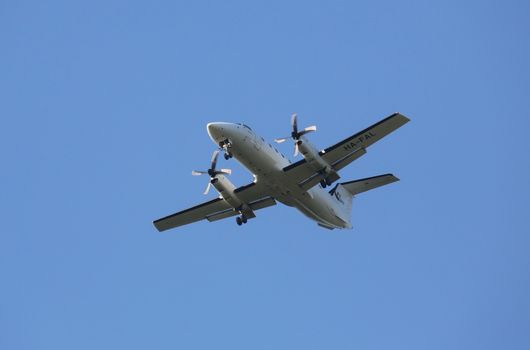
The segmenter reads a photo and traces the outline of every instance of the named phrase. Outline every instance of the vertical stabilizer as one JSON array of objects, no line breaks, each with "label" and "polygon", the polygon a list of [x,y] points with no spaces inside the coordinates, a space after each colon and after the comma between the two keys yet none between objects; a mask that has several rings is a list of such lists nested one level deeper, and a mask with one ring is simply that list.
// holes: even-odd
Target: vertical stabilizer
[{"label": "vertical stabilizer", "polygon": [[[353,195],[346,189],[340,184],[337,184],[329,193],[334,197],[338,206],[336,206],[334,211],[336,216],[346,223],[347,223],[346,227],[351,227],[351,221],[352,205]],[[339,210],[337,213],[337,209]]]}]

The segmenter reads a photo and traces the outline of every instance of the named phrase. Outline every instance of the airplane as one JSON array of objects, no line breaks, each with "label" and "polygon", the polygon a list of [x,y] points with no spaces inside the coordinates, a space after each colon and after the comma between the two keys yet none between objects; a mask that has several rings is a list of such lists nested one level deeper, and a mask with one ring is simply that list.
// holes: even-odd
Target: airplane
[{"label": "airplane", "polygon": [[[309,141],[306,134],[316,131],[316,125],[299,130],[296,113],[291,116],[292,135],[274,140],[279,144],[291,138],[294,142],[295,156],[301,152],[304,158],[293,163],[245,124],[239,123],[215,122],[207,123],[207,131],[210,138],[220,148],[213,152],[209,169],[202,171],[193,170],[192,175],[209,175],[209,181],[204,194],[207,195],[212,185],[220,195],[216,198],[154,221],[155,228],[160,232],[206,219],[211,222],[235,216],[239,226],[256,217],[256,212],[261,209],[276,205],[277,201],[297,209],[326,230],[352,228],[351,220],[352,200],[358,194],[400,180],[392,174],[387,174],[334,184],[332,190],[325,189],[340,179],[338,172],[346,166],[366,153],[368,147],[410,121],[407,117],[399,113],[395,113],[373,125],[319,152]],[[218,155],[222,151],[226,160],[233,157],[253,174],[254,180],[249,184],[236,188],[228,178],[231,173],[231,169],[217,169]]]}]

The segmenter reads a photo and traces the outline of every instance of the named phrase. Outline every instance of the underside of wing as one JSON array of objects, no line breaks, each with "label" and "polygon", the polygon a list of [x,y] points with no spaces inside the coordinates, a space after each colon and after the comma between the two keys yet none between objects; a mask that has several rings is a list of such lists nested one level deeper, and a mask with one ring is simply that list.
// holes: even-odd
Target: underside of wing
[{"label": "underside of wing", "polygon": [[[271,206],[276,205],[276,201],[271,197],[264,197],[264,198],[248,203],[249,206],[252,212]],[[238,211],[232,208],[212,215],[207,216],[206,219],[211,222],[239,215]]]},{"label": "underside of wing", "polygon": [[333,165],[345,159],[350,155],[361,149],[365,149],[389,134],[410,121],[407,117],[399,113],[394,113],[388,117],[369,127],[355,134],[320,152],[320,154],[328,163]]},{"label": "underside of wing", "polygon": [[152,222],[159,232],[173,228],[188,224],[205,219],[210,215],[232,208],[229,204],[221,198],[217,198],[212,200],[181,211],[159,219]]},{"label": "underside of wing", "polygon": [[[223,198],[219,197],[210,201],[206,202],[154,221],[153,223],[158,231],[163,231],[188,224],[202,220],[214,221],[234,216],[239,215],[240,211],[229,204]],[[258,183],[254,182],[238,188],[234,192],[243,203],[247,204],[249,209],[247,216],[249,218],[255,217],[254,211],[271,206],[275,205],[276,201],[265,191],[265,187]]]},{"label": "underside of wing", "polygon": [[[319,155],[337,172],[366,153],[366,148],[370,146],[408,122],[408,118],[399,113],[395,113],[369,127],[319,152]],[[300,187],[306,190],[314,186],[320,182],[321,176],[303,159],[290,165],[283,169],[292,178],[300,185]]]}]

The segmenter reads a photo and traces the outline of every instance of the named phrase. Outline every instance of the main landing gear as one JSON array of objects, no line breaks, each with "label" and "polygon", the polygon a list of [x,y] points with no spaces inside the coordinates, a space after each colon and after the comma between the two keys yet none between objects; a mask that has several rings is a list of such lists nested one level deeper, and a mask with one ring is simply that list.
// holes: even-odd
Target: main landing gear
[{"label": "main landing gear", "polygon": [[327,179],[324,179],[320,181],[320,186],[321,184],[322,188],[326,188],[326,187],[331,185],[333,183]]},{"label": "main landing gear", "polygon": [[240,225],[245,224],[247,223],[247,218],[243,215],[239,215],[241,216],[236,217],[236,222],[238,226],[242,226]]},{"label": "main landing gear", "polygon": [[223,149],[224,151],[224,156],[225,160],[227,160],[233,157],[233,156],[230,150],[232,146],[229,140],[228,139],[220,142],[219,143],[219,147]]}]

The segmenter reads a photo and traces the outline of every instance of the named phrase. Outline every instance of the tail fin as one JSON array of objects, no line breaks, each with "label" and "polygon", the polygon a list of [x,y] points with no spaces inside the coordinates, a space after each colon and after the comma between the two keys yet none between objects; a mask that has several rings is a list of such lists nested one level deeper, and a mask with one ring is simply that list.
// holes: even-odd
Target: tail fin
[{"label": "tail fin", "polygon": [[400,180],[392,174],[381,175],[347,182],[345,182],[340,184],[354,196],[360,193],[374,189],[381,186],[389,184]]},{"label": "tail fin", "polygon": [[382,175],[337,184],[329,193],[334,196],[339,203],[341,203],[340,212],[335,214],[347,224],[347,227],[351,227],[352,201],[354,196],[360,193],[371,190],[400,180],[391,174],[386,174]]}]

